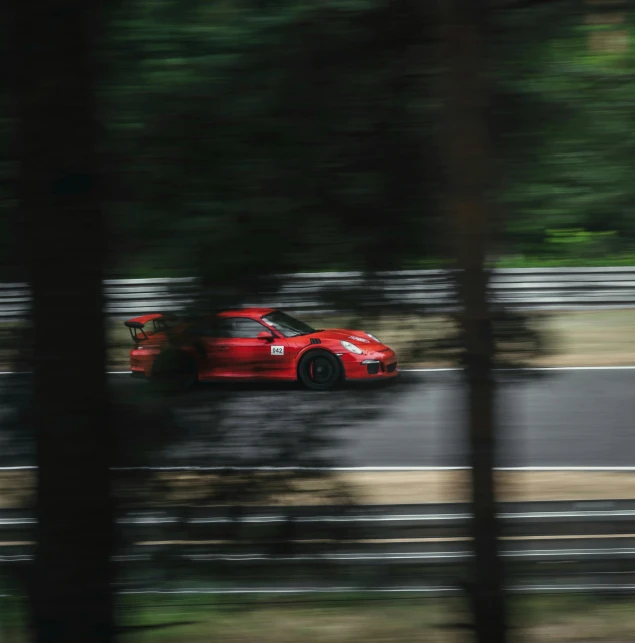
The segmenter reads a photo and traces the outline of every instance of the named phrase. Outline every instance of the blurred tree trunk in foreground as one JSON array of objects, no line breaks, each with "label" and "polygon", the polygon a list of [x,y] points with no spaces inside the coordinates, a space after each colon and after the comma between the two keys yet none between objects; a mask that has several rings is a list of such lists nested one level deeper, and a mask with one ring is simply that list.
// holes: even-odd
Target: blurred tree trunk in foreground
[{"label": "blurred tree trunk in foreground", "polygon": [[109,405],[105,366],[104,322],[102,316],[102,287],[103,239],[97,144],[99,134],[95,93],[97,40],[101,10],[96,0],[11,0],[19,143],[19,207],[27,229],[24,253],[33,295],[34,365],[34,420],[36,425],[38,478],[36,559],[30,594],[37,642],[107,642],[113,639],[113,609],[111,591],[112,518],[109,475]]},{"label": "blurred tree trunk in foreground", "polygon": [[506,609],[503,588],[503,572],[498,552],[498,537],[493,474],[495,447],[495,383],[493,378],[494,340],[492,317],[488,302],[488,278],[485,264],[493,230],[493,206],[487,201],[492,179],[492,157],[487,124],[487,91],[485,85],[486,0],[441,0],[443,8],[442,18],[443,55],[448,67],[445,78],[445,125],[443,142],[448,176],[450,227],[456,249],[461,310],[461,328],[468,396],[469,444],[473,500],[473,543],[475,556],[470,588],[476,638],[480,643],[500,643],[506,640]]}]

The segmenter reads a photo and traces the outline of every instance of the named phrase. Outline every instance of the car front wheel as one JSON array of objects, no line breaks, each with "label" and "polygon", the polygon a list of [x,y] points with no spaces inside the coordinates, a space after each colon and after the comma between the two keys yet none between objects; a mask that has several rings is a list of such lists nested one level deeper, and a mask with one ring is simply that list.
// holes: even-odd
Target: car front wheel
[{"label": "car front wheel", "polygon": [[341,364],[337,357],[331,353],[324,351],[311,351],[302,357],[298,369],[298,376],[301,383],[309,389],[322,391],[329,390],[338,385],[341,380],[343,372]]}]

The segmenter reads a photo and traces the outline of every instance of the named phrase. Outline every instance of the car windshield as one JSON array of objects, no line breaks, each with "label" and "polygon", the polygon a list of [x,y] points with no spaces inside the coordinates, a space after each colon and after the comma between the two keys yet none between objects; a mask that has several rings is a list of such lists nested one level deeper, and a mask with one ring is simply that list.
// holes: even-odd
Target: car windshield
[{"label": "car windshield", "polygon": [[317,332],[314,328],[303,322],[294,318],[287,314],[280,311],[275,311],[264,316],[263,321],[279,332],[285,337],[291,337],[309,334]]}]

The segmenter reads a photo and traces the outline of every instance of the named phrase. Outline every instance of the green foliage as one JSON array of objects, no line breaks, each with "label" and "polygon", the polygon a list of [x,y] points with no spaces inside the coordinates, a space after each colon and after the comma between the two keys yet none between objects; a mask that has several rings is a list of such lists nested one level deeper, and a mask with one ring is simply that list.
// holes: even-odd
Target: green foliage
[{"label": "green foliage", "polygon": [[111,62],[110,83],[103,89],[108,109],[111,148],[117,167],[118,195],[112,206],[120,241],[116,261],[135,271],[130,257],[153,268],[196,269],[212,284],[230,279],[244,285],[253,274],[327,266],[389,268],[422,254],[426,237],[421,215],[436,171],[425,163],[432,130],[414,101],[427,90],[421,62],[426,60],[426,40],[421,38],[419,3],[410,0],[399,7],[381,0],[301,2],[285,5],[243,2],[238,11],[227,3],[209,2],[179,13],[176,3],[139,0],[124,7],[113,24],[105,59]]},{"label": "green foliage", "polygon": [[[635,188],[632,178],[635,143],[632,98],[635,93],[635,49],[631,46],[625,53],[597,53],[589,49],[590,27],[585,24],[585,14],[565,2],[556,6],[526,10],[517,15],[515,28],[502,37],[496,69],[501,94],[499,98],[506,184],[501,198],[509,215],[507,248],[530,256],[557,259],[576,251],[582,260],[635,251],[635,220],[631,211]],[[578,234],[556,239],[544,230],[579,230]],[[632,41],[633,26],[629,21],[625,26]]]},{"label": "green foliage", "polygon": [[[127,276],[202,274],[211,284],[234,280],[244,288],[254,274],[301,270],[410,268],[444,266],[447,242],[440,197],[443,193],[439,93],[443,61],[436,37],[435,5],[411,0],[303,0],[290,3],[214,0],[184,4],[171,0],[134,0],[113,5],[103,47],[101,99],[112,244],[111,273]],[[588,29],[576,0],[495,12],[491,41],[492,119],[502,187],[498,194],[505,221],[499,264],[627,263],[635,252],[634,182],[635,120],[632,104],[635,93],[635,47],[615,54],[589,52]],[[9,158],[0,164],[0,240],[6,275],[16,261],[13,182],[16,169]],[[10,100],[0,100],[0,144],[11,150]],[[567,239],[555,230],[579,231]],[[633,35],[632,18],[624,27]]]},{"label": "green foliage", "polygon": [[[433,10],[411,0],[397,4],[382,0],[309,0],[286,4],[249,1],[193,3],[186,10],[172,1],[138,0],[122,7],[112,27],[108,57],[112,81],[105,89],[123,197],[114,204],[121,249],[117,261],[128,273],[201,271],[210,282],[225,282],[230,274],[243,283],[259,272],[361,268],[380,269],[443,265],[444,235],[439,200],[442,188],[439,146],[438,57]],[[635,249],[635,220],[630,211],[635,183],[630,179],[635,146],[632,110],[634,50],[610,55],[588,52],[588,28],[574,1],[498,13],[493,28],[493,124],[503,183],[500,199],[507,221],[500,263],[559,264],[629,261]],[[551,230],[579,230],[568,238]]]},{"label": "green foliage", "polygon": [[610,254],[596,257],[582,257],[573,253],[565,255],[554,256],[545,254],[537,255],[512,255],[499,258],[496,262],[496,268],[534,268],[545,267],[558,268],[581,267],[595,267],[618,266],[631,267],[635,265],[635,252],[630,253]]},{"label": "green foliage", "polygon": [[555,254],[561,254],[566,256],[587,257],[603,257],[610,253],[615,244],[617,233],[616,231],[603,231],[593,232],[582,229],[575,228],[573,229],[563,229],[547,230],[547,244],[556,247]]}]

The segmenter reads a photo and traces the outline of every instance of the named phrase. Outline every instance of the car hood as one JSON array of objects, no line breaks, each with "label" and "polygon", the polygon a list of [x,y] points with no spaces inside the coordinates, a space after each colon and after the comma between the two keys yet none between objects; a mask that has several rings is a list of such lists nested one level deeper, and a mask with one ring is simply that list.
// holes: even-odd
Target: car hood
[{"label": "car hood", "polygon": [[310,335],[310,337],[317,337],[323,341],[347,341],[353,343],[361,349],[368,352],[390,350],[385,344],[375,341],[364,332],[359,330],[339,329],[324,329]]}]

